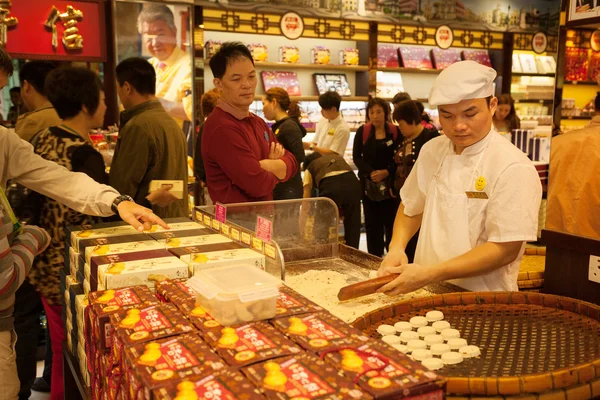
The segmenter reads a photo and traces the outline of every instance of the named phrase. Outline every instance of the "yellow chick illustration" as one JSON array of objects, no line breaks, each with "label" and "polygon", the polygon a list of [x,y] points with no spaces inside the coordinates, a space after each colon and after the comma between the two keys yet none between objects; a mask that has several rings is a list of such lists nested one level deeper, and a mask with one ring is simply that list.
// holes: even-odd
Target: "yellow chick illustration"
[{"label": "yellow chick illustration", "polygon": [[139,314],[140,314],[140,310],[138,309],[131,309],[127,311],[127,316],[121,321],[120,326],[124,328],[131,328],[135,326],[140,320],[141,318]]},{"label": "yellow chick illustration", "polygon": [[181,244],[181,240],[177,238],[171,238],[167,240],[166,244],[171,247],[179,247]]},{"label": "yellow chick illustration", "polygon": [[93,231],[89,230],[85,230],[80,232],[79,232],[76,236],[80,238],[86,238],[90,237],[93,233]]},{"label": "yellow chick illustration", "polygon": [[149,229],[148,230],[144,230],[144,232],[152,232],[150,233],[157,232],[158,230],[158,225],[151,225],[153,226]]},{"label": "yellow chick illustration", "polygon": [[295,54],[293,55],[288,58],[290,63],[298,63],[299,59],[299,54]]},{"label": "yellow chick illustration", "polygon": [[239,337],[236,332],[233,328],[226,327],[221,330],[222,335],[218,342],[218,346],[222,348],[234,348],[238,341],[239,341]]},{"label": "yellow chick illustration", "polygon": [[268,57],[268,53],[264,52],[262,52],[256,56],[256,61],[262,62],[267,61]]},{"label": "yellow chick illustration", "polygon": [[358,65],[359,61],[359,58],[357,56],[353,56],[348,59],[348,65]]},{"label": "yellow chick illustration", "polygon": [[364,363],[364,361],[354,351],[350,350],[342,350],[339,352],[343,355],[342,363],[342,367],[347,370],[357,371],[360,372]]},{"label": "yellow chick illustration", "polygon": [[199,398],[195,390],[195,385],[191,382],[185,381],[178,384],[177,387],[178,392],[174,400],[198,400]]},{"label": "yellow chick illustration", "polygon": [[320,57],[320,63],[323,64],[329,64],[330,62],[331,57],[329,56],[324,56]]},{"label": "yellow chick illustration", "polygon": [[287,377],[281,370],[280,365],[274,362],[267,362],[264,366],[267,372],[263,382],[265,387],[269,389],[274,390],[281,392],[285,392],[285,385],[287,382]]},{"label": "yellow chick illustration", "polygon": [[150,343],[145,346],[145,350],[143,354],[139,357],[138,362],[139,364],[149,366],[154,366],[159,359],[162,355],[160,348],[160,343]]},{"label": "yellow chick illustration", "polygon": [[195,316],[204,316],[206,315],[206,311],[201,307],[200,306],[196,306],[191,312],[192,315]]},{"label": "yellow chick illustration", "polygon": [[209,257],[205,254],[198,254],[193,256],[193,262],[198,263],[206,263],[209,261]]},{"label": "yellow chick illustration", "polygon": [[308,327],[303,322],[300,318],[295,317],[291,317],[290,316],[289,321],[291,323],[289,328],[288,329],[289,333],[297,335],[305,335],[308,329]]},{"label": "yellow chick illustration", "polygon": [[99,245],[95,247],[93,251],[93,254],[98,255],[104,255],[108,254],[109,248],[109,246],[105,245]]},{"label": "yellow chick illustration", "polygon": [[105,304],[114,299],[115,291],[113,290],[106,290],[97,300],[98,303]]},{"label": "yellow chick illustration", "polygon": [[108,274],[116,275],[121,273],[126,268],[124,263],[120,262],[118,262],[110,265],[106,272]]}]

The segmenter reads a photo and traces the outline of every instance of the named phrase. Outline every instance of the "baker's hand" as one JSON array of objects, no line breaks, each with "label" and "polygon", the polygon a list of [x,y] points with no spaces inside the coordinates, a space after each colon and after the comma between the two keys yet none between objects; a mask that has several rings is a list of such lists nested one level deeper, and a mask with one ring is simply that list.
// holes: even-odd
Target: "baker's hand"
[{"label": "baker's hand", "polygon": [[409,293],[417,290],[434,282],[435,280],[435,276],[433,267],[422,266],[418,264],[408,264],[397,267],[390,267],[386,269],[390,273],[400,274],[399,276],[391,282],[381,288],[376,292],[392,296]]},{"label": "baker's hand", "polygon": [[165,229],[170,229],[168,225],[164,221],[154,214],[151,210],[130,201],[122,201],[117,207],[118,212],[121,219],[129,224],[139,231],[150,230],[153,224],[157,224]]},{"label": "baker's hand", "polygon": [[170,185],[165,187],[161,187],[154,191],[150,193],[146,198],[152,205],[157,205],[161,207],[166,207],[179,199],[169,191],[172,189],[172,185]]},{"label": "baker's hand", "polygon": [[385,170],[375,170],[377,171],[373,171],[370,176],[372,181],[376,183],[380,182],[387,178],[389,175],[389,171]]},{"label": "baker's hand", "polygon": [[281,144],[274,142],[272,142],[270,146],[270,150],[268,159],[273,160],[277,160],[283,157],[285,153],[285,150]]},{"label": "baker's hand", "polygon": [[391,269],[404,265],[408,265],[409,261],[405,251],[401,250],[391,250],[385,257],[382,262],[378,271],[377,270],[378,277],[388,275],[392,273]]}]

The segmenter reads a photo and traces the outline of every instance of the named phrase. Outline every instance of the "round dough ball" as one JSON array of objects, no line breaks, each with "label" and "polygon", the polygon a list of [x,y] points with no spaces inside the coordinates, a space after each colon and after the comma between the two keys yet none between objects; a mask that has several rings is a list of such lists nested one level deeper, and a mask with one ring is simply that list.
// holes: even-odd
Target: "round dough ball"
[{"label": "round dough ball", "polygon": [[454,338],[448,340],[448,345],[450,346],[451,350],[458,350],[468,345],[467,341],[465,339],[461,338]]},{"label": "round dough ball", "polygon": [[418,328],[423,327],[428,325],[428,322],[426,318],[421,316],[417,316],[410,319],[410,322],[413,327],[414,328]]},{"label": "round dough ball", "polygon": [[441,361],[446,365],[455,365],[460,363],[463,362],[463,356],[460,354],[456,352],[449,352],[442,354],[441,359]]},{"label": "round dough ball", "polygon": [[401,322],[397,322],[394,326],[395,330],[400,333],[403,332],[408,331],[412,331],[412,325],[410,322],[402,321]]},{"label": "round dough ball", "polygon": [[442,331],[441,334],[445,341],[447,341],[454,338],[460,338],[460,333],[458,330],[454,329],[446,329]]},{"label": "round dough ball", "polygon": [[437,321],[432,324],[432,327],[435,328],[438,333],[444,331],[442,330],[448,329],[451,327],[448,321]]},{"label": "round dough ball", "polygon": [[435,344],[431,346],[430,350],[434,356],[440,356],[451,351],[450,347],[447,344],[443,343],[441,344]]},{"label": "round dough ball", "polygon": [[468,358],[479,357],[481,353],[479,348],[478,347],[473,345],[468,345],[470,346],[465,346],[460,348],[459,352],[465,359]]},{"label": "round dough ball", "polygon": [[421,338],[423,338],[430,335],[434,335],[437,333],[436,332],[435,328],[428,326],[423,326],[425,327],[420,327],[417,331],[417,332]]},{"label": "round dough ball", "polygon": [[417,361],[422,361],[429,358],[432,358],[432,354],[429,350],[425,349],[417,349],[412,352],[412,358]]},{"label": "round dough ball", "polygon": [[396,344],[400,344],[401,341],[399,336],[393,335],[387,335],[382,337],[382,340],[386,343],[391,345]]},{"label": "round dough ball", "polygon": [[392,347],[393,347],[397,350],[403,353],[404,354],[408,353],[408,349],[406,345],[400,344],[393,344]]},{"label": "round dough ball", "polygon": [[407,343],[411,340],[415,340],[419,339],[419,336],[417,332],[411,331],[405,331],[400,334],[400,338],[401,342],[406,343]]},{"label": "round dough ball", "polygon": [[429,370],[437,370],[442,369],[444,365],[441,359],[437,358],[429,358],[421,361],[422,365]]},{"label": "round dough ball", "polygon": [[378,271],[369,271],[369,279],[374,279],[378,277],[377,272]]},{"label": "round dough ball", "polygon": [[444,314],[440,311],[429,311],[426,315],[426,319],[430,322],[434,322],[443,320],[444,318]]},{"label": "round dough ball", "polygon": [[425,336],[423,340],[427,343],[427,345],[431,347],[432,345],[437,344],[442,344],[444,341],[441,335],[433,334],[435,335],[431,335]]},{"label": "round dough ball", "polygon": [[382,335],[382,336],[391,335],[395,335],[396,331],[396,330],[393,325],[383,324],[377,328],[378,333]]},{"label": "round dough ball", "polygon": [[407,342],[408,351],[412,352],[413,351],[419,349],[425,349],[427,348],[427,344],[422,340],[421,340],[415,339],[417,340],[411,340]]}]

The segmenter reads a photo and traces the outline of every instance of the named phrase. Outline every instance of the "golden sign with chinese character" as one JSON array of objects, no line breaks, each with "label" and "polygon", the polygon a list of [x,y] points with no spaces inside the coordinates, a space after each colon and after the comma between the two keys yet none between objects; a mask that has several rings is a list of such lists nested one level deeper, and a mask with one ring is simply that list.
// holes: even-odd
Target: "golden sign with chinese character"
[{"label": "golden sign with chinese character", "polygon": [[10,12],[9,8],[12,4],[11,1],[0,1],[0,45],[6,45],[7,41],[7,36],[8,28],[16,26],[18,23],[18,18],[11,16],[9,16]]},{"label": "golden sign with chinese character", "polygon": [[57,24],[62,22],[64,27],[62,42],[67,50],[78,50],[83,48],[83,38],[77,26],[78,22],[83,21],[83,14],[81,10],[76,9],[72,6],[68,5],[65,12],[61,13],[55,6],[53,6],[45,23],[44,26],[52,31],[52,45],[55,50],[58,46]]}]

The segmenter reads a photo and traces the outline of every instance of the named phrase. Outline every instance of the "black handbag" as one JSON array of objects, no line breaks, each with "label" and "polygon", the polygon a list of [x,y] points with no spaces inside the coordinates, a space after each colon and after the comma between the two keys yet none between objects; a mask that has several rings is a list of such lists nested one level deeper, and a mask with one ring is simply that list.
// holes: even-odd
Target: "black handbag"
[{"label": "black handbag", "polygon": [[379,182],[374,182],[369,178],[365,179],[365,194],[368,199],[377,202],[389,199],[391,198],[390,190],[391,186],[389,177]]}]

